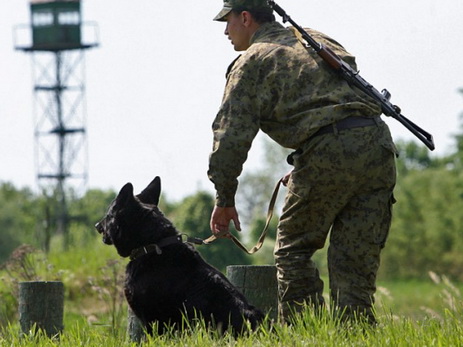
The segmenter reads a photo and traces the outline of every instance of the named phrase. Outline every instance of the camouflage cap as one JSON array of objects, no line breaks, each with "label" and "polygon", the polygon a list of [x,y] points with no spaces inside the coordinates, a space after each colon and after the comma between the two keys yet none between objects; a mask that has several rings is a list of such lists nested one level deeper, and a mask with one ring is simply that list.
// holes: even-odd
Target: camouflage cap
[{"label": "camouflage cap", "polygon": [[224,0],[224,4],[222,10],[218,14],[213,20],[218,21],[225,21],[225,16],[233,10],[245,11],[248,10],[256,10],[261,12],[272,13],[272,8],[268,4],[268,0]]}]

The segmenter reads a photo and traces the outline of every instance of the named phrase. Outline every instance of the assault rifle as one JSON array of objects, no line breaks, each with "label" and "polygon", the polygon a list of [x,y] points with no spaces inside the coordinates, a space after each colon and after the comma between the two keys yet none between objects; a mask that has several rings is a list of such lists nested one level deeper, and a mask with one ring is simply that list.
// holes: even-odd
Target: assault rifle
[{"label": "assault rifle", "polygon": [[394,118],[400,122],[420,140],[432,151],[435,147],[432,135],[424,130],[401,114],[400,108],[390,102],[391,94],[384,88],[381,93],[374,87],[359,75],[359,72],[354,70],[329,48],[317,42],[301,27],[290,18],[283,9],[272,0],[268,0],[269,6],[282,17],[284,23],[289,22],[301,35],[303,39],[307,42],[306,47],[310,47],[314,49],[317,54],[332,68],[336,71],[351,85],[355,86],[380,103],[382,111],[385,115]]}]

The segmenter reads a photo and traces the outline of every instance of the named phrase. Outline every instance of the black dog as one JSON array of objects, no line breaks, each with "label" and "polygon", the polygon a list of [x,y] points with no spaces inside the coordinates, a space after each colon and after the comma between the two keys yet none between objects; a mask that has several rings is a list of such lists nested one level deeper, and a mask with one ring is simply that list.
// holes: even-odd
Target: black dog
[{"label": "black dog", "polygon": [[246,299],[228,280],[222,273],[204,261],[191,244],[182,241],[182,237],[172,224],[157,207],[160,194],[160,178],[156,177],[137,197],[133,196],[133,187],[131,183],[126,184],[112,203],[105,217],[96,224],[96,229],[102,234],[104,243],[115,246],[119,255],[123,257],[132,257],[126,268],[125,295],[132,310],[144,325],[148,332],[152,333],[152,323],[158,323],[158,333],[162,333],[169,326],[180,329],[184,319],[192,320],[199,317],[203,318],[207,325],[215,327],[221,331],[232,330],[234,334],[244,332],[248,324],[254,330],[263,319],[263,314],[257,309],[249,304]]}]

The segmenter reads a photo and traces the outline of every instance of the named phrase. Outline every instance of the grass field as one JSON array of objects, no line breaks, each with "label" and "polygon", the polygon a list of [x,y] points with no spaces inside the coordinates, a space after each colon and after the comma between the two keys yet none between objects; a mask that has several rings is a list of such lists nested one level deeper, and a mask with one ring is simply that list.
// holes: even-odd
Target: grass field
[{"label": "grass field", "polygon": [[[183,333],[171,333],[161,336],[149,337],[141,344],[147,346],[247,346],[251,347],[266,346],[414,346],[461,346],[463,337],[461,321],[461,312],[446,312],[442,318],[427,318],[420,320],[405,318],[381,317],[379,327],[373,328],[360,325],[348,326],[340,325],[326,317],[316,318],[310,313],[305,314],[292,325],[275,325],[273,329],[263,328],[249,335],[235,339],[229,335],[219,336],[212,332],[208,332],[200,323]],[[41,334],[20,336],[16,325],[11,325],[3,330],[0,337],[0,346],[61,346],[66,347],[87,346],[102,346],[109,347],[133,346],[137,344],[130,341],[124,332],[115,333],[104,327],[76,324],[66,328],[59,338],[51,339]]]},{"label": "grass field", "polygon": [[[0,292],[2,303],[2,324],[0,332],[0,346],[89,346],[135,346],[127,334],[127,308],[121,290],[125,261],[118,258],[113,249],[96,244],[92,247],[78,248],[65,252],[52,253],[46,258],[40,253],[26,253],[17,259],[16,267],[7,268],[0,272]],[[148,337],[141,345],[150,346],[313,346],[463,346],[463,301],[461,297],[463,286],[452,283],[443,276],[431,273],[428,281],[409,281],[379,282],[376,303],[379,325],[374,328],[360,324],[348,326],[340,324],[326,315],[315,317],[309,310],[292,325],[275,324],[271,330],[265,325],[254,333],[236,339],[229,335],[221,336],[207,330],[199,323],[182,333],[171,333],[161,336]],[[13,290],[17,280],[24,280],[28,276],[34,279],[53,280],[59,279],[65,283],[65,328],[59,338],[49,338],[40,333],[21,335],[14,309],[15,301],[14,296],[8,296],[8,289]]]}]

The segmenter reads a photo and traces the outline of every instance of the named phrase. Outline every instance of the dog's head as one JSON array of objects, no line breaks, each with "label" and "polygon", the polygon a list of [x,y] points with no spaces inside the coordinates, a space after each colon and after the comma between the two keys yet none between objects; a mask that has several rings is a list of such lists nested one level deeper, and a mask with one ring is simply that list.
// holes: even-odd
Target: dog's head
[{"label": "dog's head", "polygon": [[98,232],[102,234],[103,242],[106,244],[115,246],[119,254],[123,257],[129,256],[134,249],[156,242],[166,237],[175,235],[176,231],[170,222],[162,213],[157,206],[159,201],[160,193],[161,189],[160,178],[156,177],[139,195],[134,196],[133,191],[133,185],[130,183],[125,184],[117,196],[110,205],[106,215],[95,226]]}]

